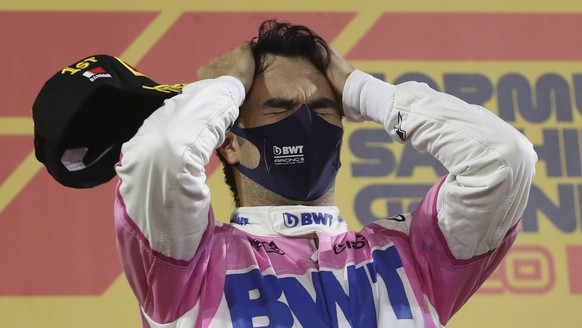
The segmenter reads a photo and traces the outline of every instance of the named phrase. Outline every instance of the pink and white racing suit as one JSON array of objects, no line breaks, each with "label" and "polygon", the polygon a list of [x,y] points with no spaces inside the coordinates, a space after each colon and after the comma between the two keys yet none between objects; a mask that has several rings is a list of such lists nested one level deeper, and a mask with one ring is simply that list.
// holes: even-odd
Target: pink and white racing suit
[{"label": "pink and white racing suit", "polygon": [[118,248],[125,273],[139,303],[144,327],[438,327],[445,324],[492,272],[515,240],[519,219],[526,205],[536,159],[531,143],[516,130],[482,107],[468,104],[452,96],[434,91],[423,84],[410,82],[395,86],[376,79],[360,71],[354,71],[347,81],[343,98],[344,110],[351,119],[377,121],[397,142],[410,142],[418,151],[425,151],[436,157],[450,172],[433,186],[414,212],[374,222],[356,233],[348,230],[336,207],[287,206],[238,208],[232,215],[230,225],[215,221],[204,168],[213,152],[223,142],[225,131],[238,117],[238,107],[244,99],[244,89],[239,81],[230,76],[188,84],[180,94],[170,99],[147,119],[134,137],[124,145],[117,171],[120,180],[116,192],[115,214]]}]

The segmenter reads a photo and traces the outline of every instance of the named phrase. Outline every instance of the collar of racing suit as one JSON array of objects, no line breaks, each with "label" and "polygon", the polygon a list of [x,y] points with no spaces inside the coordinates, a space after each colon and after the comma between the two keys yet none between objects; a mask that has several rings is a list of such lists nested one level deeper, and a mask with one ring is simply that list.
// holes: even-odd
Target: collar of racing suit
[{"label": "collar of racing suit", "polygon": [[258,206],[256,207],[239,207],[232,213],[230,221],[236,228],[255,235],[276,236],[292,236],[296,237],[313,235],[316,232],[322,232],[331,235],[335,235],[347,232],[347,224],[339,215],[339,209],[334,206]]}]

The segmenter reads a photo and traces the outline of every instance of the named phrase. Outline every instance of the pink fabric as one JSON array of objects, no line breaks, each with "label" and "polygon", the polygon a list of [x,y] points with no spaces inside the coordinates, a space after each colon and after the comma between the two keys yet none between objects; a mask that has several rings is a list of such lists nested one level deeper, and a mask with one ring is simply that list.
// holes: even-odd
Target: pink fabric
[{"label": "pink fabric", "polygon": [[[440,323],[444,325],[477,289],[492,272],[515,239],[517,229],[512,229],[498,249],[478,257],[462,261],[453,257],[438,227],[435,204],[441,181],[430,190],[413,215],[409,235],[374,224],[364,227],[360,233],[349,232],[332,236],[317,232],[320,254],[317,264],[305,255],[314,252],[308,238],[271,237],[258,236],[246,233],[229,224],[215,225],[212,211],[210,211],[208,228],[193,259],[186,261],[175,260],[154,251],[145,237],[127,214],[123,201],[117,192],[116,205],[116,224],[120,254],[126,275],[140,304],[152,319],[161,324],[174,321],[199,303],[199,312],[195,327],[207,327],[214,317],[222,299],[226,275],[230,272],[256,266],[262,272],[271,269],[278,276],[300,276],[311,270],[331,269],[342,270],[347,266],[371,262],[374,249],[394,246],[401,260],[407,280],[421,309],[426,327],[434,327],[428,306],[424,301],[425,293],[440,317]],[[362,248],[346,248],[334,254],[334,247],[359,240],[366,240]],[[274,242],[277,248],[270,247],[268,242]],[[284,256],[276,251],[284,252]]]},{"label": "pink fabric", "polygon": [[[187,261],[174,259],[159,253],[152,248],[149,242],[127,213],[124,202],[119,193],[120,182],[117,187],[115,214],[115,224],[117,235],[117,244],[125,274],[140,304],[152,319],[158,322],[171,322],[195,306],[202,293],[200,289],[208,266],[210,246],[212,242],[214,229],[207,229],[202,237],[201,246],[191,260]],[[209,226],[214,226],[214,216],[211,210],[209,214]]]},{"label": "pink fabric", "polygon": [[429,191],[414,213],[410,233],[410,246],[417,271],[424,291],[428,296],[430,301],[436,309],[443,326],[477,290],[492,273],[516,239],[518,230],[515,226],[507,233],[501,245],[496,249],[485,254],[477,256],[467,260],[461,260],[454,258],[438,225],[436,205],[438,191],[444,180],[443,179]]}]

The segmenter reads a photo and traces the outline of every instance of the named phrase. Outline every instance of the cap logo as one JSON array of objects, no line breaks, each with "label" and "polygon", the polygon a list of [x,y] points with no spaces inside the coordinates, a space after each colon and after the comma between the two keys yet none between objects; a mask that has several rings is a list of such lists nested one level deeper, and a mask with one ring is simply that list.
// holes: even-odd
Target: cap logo
[{"label": "cap logo", "polygon": [[112,76],[108,73],[101,67],[98,67],[84,72],[83,75],[87,78],[92,82],[100,78],[111,78]]},{"label": "cap logo", "polygon": [[74,67],[66,67],[61,71],[61,75],[67,73],[71,75],[73,75],[80,71],[81,71],[87,68],[92,64],[90,63],[97,63],[97,59],[93,56],[85,59],[81,61],[74,65]]}]

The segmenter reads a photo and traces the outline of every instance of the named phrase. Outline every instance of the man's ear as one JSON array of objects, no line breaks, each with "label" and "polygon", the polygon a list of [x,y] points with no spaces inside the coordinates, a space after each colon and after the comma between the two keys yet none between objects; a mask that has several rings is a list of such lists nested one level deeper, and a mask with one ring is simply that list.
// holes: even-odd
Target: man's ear
[{"label": "man's ear", "polygon": [[237,136],[228,130],[225,134],[225,140],[222,145],[218,149],[218,150],[227,163],[233,165],[240,162],[240,147]]}]

